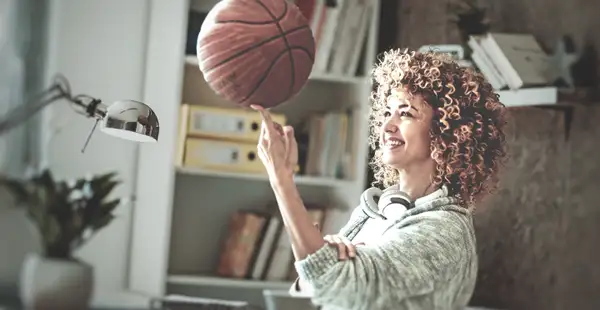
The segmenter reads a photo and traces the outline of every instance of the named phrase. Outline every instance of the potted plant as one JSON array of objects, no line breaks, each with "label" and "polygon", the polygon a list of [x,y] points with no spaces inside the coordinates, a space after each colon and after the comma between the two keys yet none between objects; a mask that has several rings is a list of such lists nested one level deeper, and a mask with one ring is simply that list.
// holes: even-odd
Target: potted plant
[{"label": "potted plant", "polygon": [[43,250],[41,254],[30,254],[22,264],[20,287],[21,302],[29,309],[87,309],[91,296],[93,285],[93,271],[91,266],[74,257],[74,252],[88,241],[98,231],[109,224],[114,218],[113,212],[120,203],[120,199],[112,199],[108,196],[120,182],[115,179],[116,174],[112,172],[87,178],[83,178],[69,182],[55,180],[49,170],[45,170],[29,179],[20,179],[0,177],[0,185],[6,189],[15,200],[16,205],[25,208],[28,217],[39,231]]}]

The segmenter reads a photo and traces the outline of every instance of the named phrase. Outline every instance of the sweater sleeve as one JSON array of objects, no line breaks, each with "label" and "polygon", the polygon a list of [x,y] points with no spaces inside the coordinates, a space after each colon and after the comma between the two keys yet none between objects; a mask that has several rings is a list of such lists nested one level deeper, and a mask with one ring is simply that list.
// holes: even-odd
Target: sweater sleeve
[{"label": "sweater sleeve", "polygon": [[[296,278],[288,292],[291,296],[300,297],[312,297],[313,293],[312,285],[308,282],[300,278]],[[356,223],[355,222],[360,220],[360,216],[363,215],[362,207],[360,205],[355,208],[351,214],[349,219],[345,225],[339,230],[338,234],[343,235],[347,233]]]},{"label": "sweater sleeve", "polygon": [[401,227],[392,227],[375,243],[357,247],[357,255],[354,259],[339,261],[336,248],[326,245],[306,258],[294,263],[300,278],[311,284],[313,302],[318,305],[332,305],[346,309],[381,309],[384,305],[397,304],[410,297],[427,294],[433,291],[436,280],[449,274],[462,261],[467,260],[465,245],[468,232],[462,221],[449,219],[439,214],[435,216],[416,216],[408,225]]}]

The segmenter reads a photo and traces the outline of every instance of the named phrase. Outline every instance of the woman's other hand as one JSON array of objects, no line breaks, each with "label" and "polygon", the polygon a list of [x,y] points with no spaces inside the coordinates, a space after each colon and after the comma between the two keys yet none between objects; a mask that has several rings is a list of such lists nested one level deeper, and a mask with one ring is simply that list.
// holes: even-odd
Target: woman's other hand
[{"label": "woman's other hand", "polygon": [[365,244],[361,242],[357,243],[353,243],[345,237],[340,235],[327,235],[323,237],[329,246],[338,247],[338,259],[340,260],[353,259],[356,255],[356,246]]},{"label": "woman's other hand", "polygon": [[261,106],[257,105],[251,105],[251,107],[259,112],[262,117],[262,123],[261,132],[257,147],[258,151],[258,155],[266,169],[271,180],[274,181],[281,176],[290,177],[293,173],[298,161],[298,150],[297,143],[294,136],[294,129],[290,126],[282,126],[272,120],[270,113]]}]

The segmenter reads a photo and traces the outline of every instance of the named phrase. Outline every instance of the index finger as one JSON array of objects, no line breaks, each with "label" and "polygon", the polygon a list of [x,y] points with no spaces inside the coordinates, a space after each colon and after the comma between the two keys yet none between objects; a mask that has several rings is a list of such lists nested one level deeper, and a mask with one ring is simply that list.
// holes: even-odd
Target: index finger
[{"label": "index finger", "polygon": [[273,122],[270,113],[263,107],[259,105],[253,105],[250,105],[251,108],[257,111],[261,114],[262,119],[267,128],[266,128],[268,132],[274,132],[275,130]]}]

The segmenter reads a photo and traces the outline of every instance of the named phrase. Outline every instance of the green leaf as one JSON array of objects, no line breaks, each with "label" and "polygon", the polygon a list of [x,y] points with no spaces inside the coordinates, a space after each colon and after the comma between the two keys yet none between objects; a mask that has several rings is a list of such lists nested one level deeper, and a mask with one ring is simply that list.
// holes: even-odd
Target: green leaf
[{"label": "green leaf", "polygon": [[16,180],[5,178],[0,178],[0,185],[6,188],[14,199],[17,204],[21,204],[27,201],[30,196],[30,193],[24,183]]},{"label": "green leaf", "polygon": [[116,208],[116,207],[120,205],[121,201],[120,199],[114,199],[114,200],[104,203],[101,206],[102,211],[106,214],[107,213],[112,213]]},{"label": "green leaf", "polygon": [[103,217],[99,218],[92,222],[92,225],[91,225],[94,231],[97,231],[108,225],[115,217],[113,214],[108,214]]},{"label": "green leaf", "polygon": [[41,206],[34,204],[28,204],[27,207],[27,213],[31,220],[42,229],[44,221],[47,216],[45,210],[46,209]]},{"label": "green leaf", "polygon": [[62,233],[61,226],[59,222],[56,218],[52,217],[47,217],[42,229],[41,233],[46,245],[49,246],[59,242]]},{"label": "green leaf", "polygon": [[110,172],[98,176],[93,179],[92,182],[94,184],[100,184],[105,183],[114,179],[117,175],[117,173],[115,172]]},{"label": "green leaf", "polygon": [[100,202],[104,200],[120,182],[116,181],[108,181],[104,184],[100,185],[97,189],[93,189],[94,191],[94,195],[93,200]]},{"label": "green leaf", "polygon": [[74,210],[72,214],[73,216],[72,221],[73,225],[73,229],[79,233],[81,233],[85,228],[85,208],[79,208],[75,210]]},{"label": "green leaf", "polygon": [[36,179],[35,177],[35,182],[45,189],[48,195],[53,195],[56,193],[55,184],[53,177],[50,171],[51,170],[45,169]]}]

